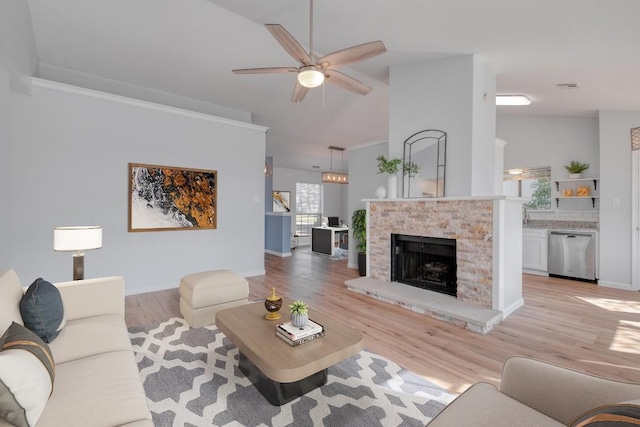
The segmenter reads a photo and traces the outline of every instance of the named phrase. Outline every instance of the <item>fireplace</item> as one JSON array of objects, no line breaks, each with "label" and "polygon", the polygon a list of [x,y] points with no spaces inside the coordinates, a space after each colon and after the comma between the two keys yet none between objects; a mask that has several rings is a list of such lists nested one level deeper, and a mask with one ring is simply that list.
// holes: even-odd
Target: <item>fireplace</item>
[{"label": "fireplace", "polygon": [[405,284],[450,295],[457,296],[457,274],[456,251],[456,239],[417,236],[398,234],[391,234],[391,281]]}]

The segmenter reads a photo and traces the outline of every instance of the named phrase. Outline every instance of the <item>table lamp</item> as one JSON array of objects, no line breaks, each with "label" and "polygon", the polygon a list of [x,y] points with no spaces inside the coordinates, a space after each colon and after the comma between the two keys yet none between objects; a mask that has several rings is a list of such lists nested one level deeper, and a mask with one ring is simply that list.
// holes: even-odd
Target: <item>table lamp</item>
[{"label": "table lamp", "polygon": [[54,251],[75,251],[73,258],[73,280],[84,280],[84,254],[82,251],[102,248],[102,226],[74,226],[72,227],[54,227]]}]

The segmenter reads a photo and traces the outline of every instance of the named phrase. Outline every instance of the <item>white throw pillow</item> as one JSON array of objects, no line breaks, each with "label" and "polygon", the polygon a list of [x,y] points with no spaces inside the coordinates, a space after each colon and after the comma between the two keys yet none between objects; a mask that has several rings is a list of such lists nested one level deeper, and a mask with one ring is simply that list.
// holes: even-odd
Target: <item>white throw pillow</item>
[{"label": "white throw pillow", "polygon": [[54,374],[54,365],[51,353],[47,345],[33,333],[23,326],[14,322],[0,339],[0,418],[18,427],[33,427],[40,417],[53,390]]}]

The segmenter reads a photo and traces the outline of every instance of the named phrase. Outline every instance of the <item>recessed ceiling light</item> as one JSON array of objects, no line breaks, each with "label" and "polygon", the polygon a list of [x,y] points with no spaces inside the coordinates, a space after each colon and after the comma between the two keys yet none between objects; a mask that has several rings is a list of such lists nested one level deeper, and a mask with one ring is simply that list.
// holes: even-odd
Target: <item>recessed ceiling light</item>
[{"label": "recessed ceiling light", "polygon": [[531,100],[527,96],[523,95],[496,95],[496,106],[516,106],[531,105]]},{"label": "recessed ceiling light", "polygon": [[519,168],[515,169],[509,169],[507,172],[512,175],[518,175],[523,173],[525,171],[522,169]]}]

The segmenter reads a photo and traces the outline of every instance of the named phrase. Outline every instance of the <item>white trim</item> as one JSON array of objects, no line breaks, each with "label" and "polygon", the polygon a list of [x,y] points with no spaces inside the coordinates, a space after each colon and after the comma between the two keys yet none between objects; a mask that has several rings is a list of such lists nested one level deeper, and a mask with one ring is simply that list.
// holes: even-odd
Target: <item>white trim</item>
[{"label": "white trim", "polygon": [[131,289],[127,289],[126,283],[125,286],[125,296],[134,295],[145,293],[153,292],[171,289],[178,289],[180,283],[166,283],[164,284],[159,284],[142,287],[136,287]]},{"label": "white trim", "polygon": [[244,122],[215,116],[183,109],[121,96],[61,83],[43,79],[32,77],[30,82],[35,86],[76,94],[128,105],[194,118],[223,124],[238,127],[260,131],[266,133],[270,128],[262,126]]},{"label": "white trim", "polygon": [[388,143],[388,140],[384,139],[386,140],[377,140],[363,143],[348,147],[347,148],[346,150],[349,151],[360,149],[385,143]]},{"label": "white trim", "polygon": [[363,199],[360,201],[367,202],[430,202],[453,201],[467,201],[500,200],[517,201],[524,202],[529,200],[520,197],[516,197],[501,195],[491,195],[487,196],[457,196],[438,198],[406,198],[384,199]]},{"label": "white trim", "polygon": [[522,272],[527,274],[534,275],[549,277],[549,276],[548,272],[537,270],[532,270],[524,268],[523,267]]},{"label": "white trim", "polygon": [[523,300],[522,298],[518,300],[513,304],[502,312],[502,318],[503,320],[514,312],[519,308],[523,306],[524,304],[524,298]]},{"label": "white trim", "polygon": [[626,290],[633,290],[631,284],[627,284],[614,282],[610,282],[601,280],[598,281],[598,286],[617,289]]},{"label": "white trim", "polygon": [[[166,283],[164,284],[159,284],[147,286],[141,288],[139,287],[130,289],[126,289],[126,284],[125,287],[125,296],[135,295],[139,294],[172,289],[178,289],[180,284],[172,283]],[[258,271],[238,273],[243,277],[247,277],[260,276],[267,274],[265,270],[256,270]]]},{"label": "white trim", "polygon": [[640,290],[640,209],[640,150],[636,150],[632,152],[632,181],[631,185],[632,189],[632,210],[631,214],[632,218],[631,237],[632,237],[631,258],[631,289],[638,291]]},{"label": "white trim", "polygon": [[264,252],[269,254],[281,257],[291,257],[292,255],[292,253],[291,252],[285,253],[278,252],[266,249],[265,248]]}]

